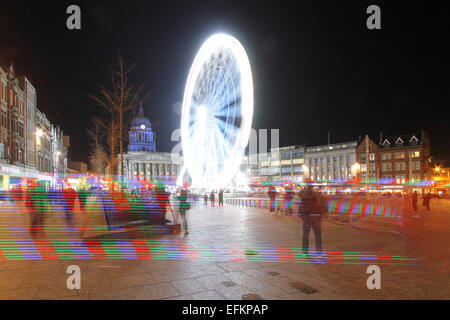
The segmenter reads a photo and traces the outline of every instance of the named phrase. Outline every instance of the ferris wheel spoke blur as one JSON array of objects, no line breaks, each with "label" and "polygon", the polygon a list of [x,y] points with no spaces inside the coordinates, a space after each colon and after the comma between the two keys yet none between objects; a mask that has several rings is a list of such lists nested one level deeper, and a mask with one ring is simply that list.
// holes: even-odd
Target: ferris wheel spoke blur
[{"label": "ferris wheel spoke blur", "polygon": [[236,39],[227,35],[219,34],[211,37],[204,43],[198,52],[190,71],[184,94],[181,126],[183,154],[186,170],[191,176],[193,185],[201,187],[223,187],[229,185],[241,163],[250,132],[253,109],[253,86],[249,61],[244,49]]}]

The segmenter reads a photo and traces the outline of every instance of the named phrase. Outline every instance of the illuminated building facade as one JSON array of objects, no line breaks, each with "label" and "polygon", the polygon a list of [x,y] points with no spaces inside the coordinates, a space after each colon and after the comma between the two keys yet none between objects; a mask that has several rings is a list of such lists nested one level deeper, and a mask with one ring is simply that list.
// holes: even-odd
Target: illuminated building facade
[{"label": "illuminated building facade", "polygon": [[[124,154],[124,175],[135,180],[144,180],[148,181],[157,179],[159,180],[175,182],[180,171],[181,161],[173,161],[171,153],[165,152],[156,152],[155,136],[149,119],[145,117],[142,106],[140,106],[137,117],[132,120],[129,133],[129,141],[128,152]],[[118,172],[121,172],[120,153],[118,156]]]},{"label": "illuminated building facade", "polygon": [[356,161],[356,150],[358,143],[357,141],[346,142],[306,148],[304,156],[304,167],[305,177],[314,180],[346,180],[351,179],[355,174],[354,170]]},{"label": "illuminated building facade", "polygon": [[[65,173],[65,167],[60,165],[56,171],[53,168],[52,155],[55,155],[57,151],[52,149],[52,140],[62,136],[62,132],[59,127],[54,127],[37,108],[37,91],[25,76],[17,77],[12,63],[7,70],[0,65],[0,100],[1,114],[0,137],[0,174],[3,180],[2,187],[7,189],[5,179],[9,176],[32,176],[41,173]],[[67,148],[59,148],[62,150],[58,160],[63,164],[67,157]]]},{"label": "illuminated building facade", "polygon": [[[424,129],[419,132],[401,135],[395,135],[385,136],[381,133],[377,144],[368,136],[361,140],[358,146],[358,161],[360,165],[360,172],[358,176],[363,179],[366,177],[367,169],[367,164],[369,164],[369,179],[394,179],[397,183],[414,182],[425,180],[431,171],[431,147],[428,135]],[[367,153],[370,159],[367,162]],[[365,150],[368,145],[368,152]]]},{"label": "illuminated building facade", "polygon": [[289,146],[277,148],[271,148],[270,152],[258,154],[258,160],[257,164],[252,164],[249,166],[250,178],[251,183],[272,182],[302,182],[304,173],[304,153],[305,149],[303,146],[293,145],[294,146]]}]

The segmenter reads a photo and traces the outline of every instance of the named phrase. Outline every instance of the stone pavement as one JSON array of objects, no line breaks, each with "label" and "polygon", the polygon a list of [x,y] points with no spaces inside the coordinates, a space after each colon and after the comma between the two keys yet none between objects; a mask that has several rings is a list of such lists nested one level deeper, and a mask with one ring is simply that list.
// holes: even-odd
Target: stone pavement
[{"label": "stone pavement", "polygon": [[[244,297],[251,299],[450,299],[448,246],[450,211],[445,210],[429,217],[422,217],[405,223],[399,231],[397,225],[394,233],[389,228],[379,229],[362,228],[336,224],[331,221],[323,221],[323,245],[329,258],[316,260],[307,259],[300,262],[277,262],[290,260],[264,257],[256,261],[242,253],[251,248],[257,251],[272,246],[282,250],[299,247],[301,236],[301,221],[298,217],[271,215],[263,209],[250,209],[227,206],[223,208],[193,208],[188,214],[189,234],[154,235],[151,239],[179,245],[192,253],[181,256],[182,262],[161,257],[150,260],[123,259],[87,260],[52,260],[0,261],[0,299],[240,299]],[[367,290],[367,263],[378,264],[381,269],[381,290]],[[68,290],[66,284],[68,276],[65,271],[68,266],[74,264],[81,268],[81,290]],[[149,237],[138,230],[110,235],[104,238],[121,238],[140,239]],[[417,260],[406,261],[406,265],[391,265],[383,256],[401,256]],[[224,251],[223,257],[217,253],[206,258],[202,248],[216,247]],[[343,256],[357,252],[355,259],[335,259],[338,255]],[[364,254],[378,255],[378,260],[367,261],[363,259]],[[231,256],[240,261],[226,261]],[[390,221],[382,221],[386,226]]]}]

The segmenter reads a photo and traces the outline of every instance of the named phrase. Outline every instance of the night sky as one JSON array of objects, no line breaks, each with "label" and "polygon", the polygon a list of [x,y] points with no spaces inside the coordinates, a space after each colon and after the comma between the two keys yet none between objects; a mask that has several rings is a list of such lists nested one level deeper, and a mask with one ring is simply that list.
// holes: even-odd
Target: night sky
[{"label": "night sky", "polygon": [[[27,75],[38,91],[38,107],[71,138],[70,158],[87,161],[89,141],[85,132],[90,117],[101,110],[87,95],[96,93],[99,86],[110,84],[110,66],[115,65],[119,51],[128,62],[140,60],[131,80],[136,84],[145,83],[152,93],[143,107],[156,132],[157,151],[170,151],[174,144],[170,139],[171,132],[179,127],[182,96],[189,69],[196,53],[204,40],[216,32],[225,32],[238,38],[246,49],[252,67],[255,96],[253,128],[280,128],[280,145],[303,144],[312,145],[327,144],[327,131],[331,133],[331,143],[357,139],[359,135],[370,134],[377,139],[380,130],[387,134],[403,134],[427,128],[431,139],[433,156],[450,159],[449,135],[450,111],[450,51],[448,47],[450,10],[428,1],[416,6],[406,1],[375,2],[359,1],[235,1],[227,0],[205,1],[130,1],[34,1],[29,3],[17,1],[2,4],[0,12],[0,64],[7,68],[14,61],[17,75]],[[82,31],[71,31],[66,28],[66,7],[72,4],[80,5],[82,14]],[[367,30],[366,25],[366,7],[377,3],[381,8],[382,30]]]}]

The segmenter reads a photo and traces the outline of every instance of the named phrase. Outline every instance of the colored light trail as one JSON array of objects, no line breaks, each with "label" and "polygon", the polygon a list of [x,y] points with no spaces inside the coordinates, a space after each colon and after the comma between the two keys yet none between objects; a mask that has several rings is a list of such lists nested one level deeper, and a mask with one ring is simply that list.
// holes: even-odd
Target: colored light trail
[{"label": "colored light trail", "polygon": [[[359,252],[326,251],[318,253],[313,252],[305,253],[299,247],[283,245],[269,245],[265,244],[244,246],[233,243],[218,243],[204,244],[181,240],[128,239],[38,239],[16,240],[0,240],[0,261],[19,260],[44,260],[67,259],[136,259],[193,261],[197,260],[215,262],[238,261],[281,262],[330,264],[367,264],[390,265],[418,265],[417,259],[409,258],[403,256],[374,254]],[[253,254],[246,254],[250,250]]]}]

